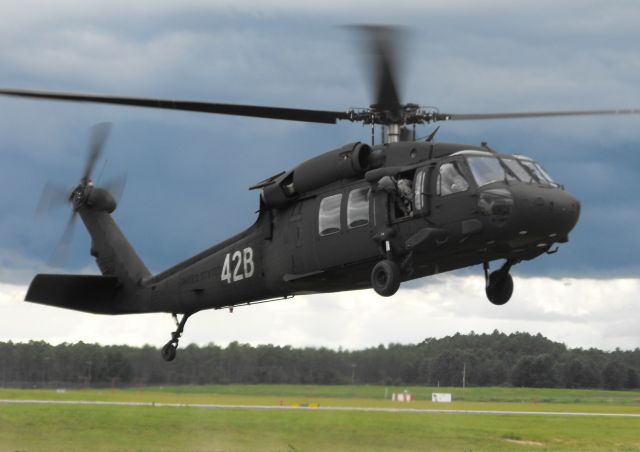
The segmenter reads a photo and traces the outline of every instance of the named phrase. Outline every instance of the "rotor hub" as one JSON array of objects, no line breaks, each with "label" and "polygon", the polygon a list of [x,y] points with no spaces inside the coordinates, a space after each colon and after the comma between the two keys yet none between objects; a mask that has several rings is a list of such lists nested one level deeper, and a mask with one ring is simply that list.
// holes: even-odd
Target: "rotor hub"
[{"label": "rotor hub", "polygon": [[83,182],[81,182],[70,194],[69,201],[72,205],[74,210],[77,210],[85,202],[87,198],[89,185]]},{"label": "rotor hub", "polygon": [[375,104],[367,108],[352,108],[347,111],[347,119],[352,122],[360,122],[364,124],[379,125],[385,125],[396,124],[400,125],[427,124],[438,121],[445,121],[451,119],[451,115],[441,113],[436,109],[432,107],[421,107],[416,104],[409,103],[401,107],[396,113],[388,110],[379,110]]}]

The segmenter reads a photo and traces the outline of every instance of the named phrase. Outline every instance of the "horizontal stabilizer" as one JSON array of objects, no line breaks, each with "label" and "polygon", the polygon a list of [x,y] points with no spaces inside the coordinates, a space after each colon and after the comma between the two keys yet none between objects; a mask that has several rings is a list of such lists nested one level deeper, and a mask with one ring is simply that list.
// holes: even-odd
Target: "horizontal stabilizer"
[{"label": "horizontal stabilizer", "polygon": [[118,314],[123,313],[116,301],[116,294],[118,287],[118,278],[111,276],[76,275],[45,274],[38,274],[32,281],[24,301],[92,313],[105,314]]}]

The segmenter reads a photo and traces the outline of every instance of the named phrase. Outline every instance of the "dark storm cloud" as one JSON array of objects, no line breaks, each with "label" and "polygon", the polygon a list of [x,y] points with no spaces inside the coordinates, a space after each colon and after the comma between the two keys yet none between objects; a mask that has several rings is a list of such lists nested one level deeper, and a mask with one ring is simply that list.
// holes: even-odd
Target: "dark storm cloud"
[{"label": "dark storm cloud", "polygon": [[[367,76],[352,34],[337,26],[356,23],[393,23],[412,28],[407,54],[404,100],[440,107],[445,112],[483,112],[620,107],[640,107],[639,5],[634,1],[397,1],[322,2],[314,5],[292,0],[279,2],[186,0],[178,3],[160,0],[79,2],[75,0],[50,2],[28,0],[4,4],[0,26],[0,86],[70,90],[313,108],[342,109],[371,102]],[[356,125],[329,126],[87,105],[60,104],[0,98],[0,330],[5,340],[94,341],[105,343],[162,344],[173,324],[166,315],[128,316],[116,319],[20,303],[32,274],[50,270],[45,265],[70,213],[64,209],[34,220],[34,208],[46,179],[73,186],[82,170],[90,125],[107,119],[115,123],[107,148],[108,164],[99,164],[95,176],[104,180],[127,170],[128,184],[115,218],[149,266],[156,272],[246,227],[254,220],[258,197],[246,187],[317,154],[355,140],[368,140],[369,130]],[[485,301],[479,268],[408,283],[392,300],[381,300],[370,291],[304,297],[237,310],[234,314],[207,311],[191,319],[184,341],[227,343],[231,341],[358,348],[385,342],[414,342],[457,332],[531,331],[580,347],[633,348],[638,344],[637,305],[638,244],[640,118],[582,118],[574,119],[442,124],[439,140],[477,144],[485,139],[496,149],[533,155],[583,203],[582,220],[560,253],[517,266],[515,298],[506,307],[494,307]],[[65,271],[95,273],[87,233],[78,225],[72,260]],[[422,127],[418,134],[427,135],[434,127]]]},{"label": "dark storm cloud", "polygon": [[[207,2],[166,3],[142,2],[130,8],[123,2],[106,3],[99,7],[67,1],[55,8],[41,4],[33,15],[31,1],[12,9],[0,26],[0,85],[212,100],[298,107],[338,109],[368,105],[370,92],[352,34],[335,26],[355,22],[393,22],[411,26],[404,100],[437,105],[443,110],[456,112],[537,110],[640,106],[638,37],[639,6],[631,2],[512,2],[401,2],[396,10],[386,13],[374,5],[304,7],[296,3],[269,4],[248,2],[233,6],[212,6]],[[0,248],[7,257],[2,266],[21,267],[20,260],[45,262],[53,249],[69,213],[63,210],[34,223],[33,210],[44,182],[50,178],[72,186],[82,168],[89,126],[106,119],[114,122],[104,179],[126,170],[130,179],[115,217],[150,267],[158,271],[252,223],[258,197],[246,187],[316,154],[356,139],[368,140],[368,130],[356,125],[324,126],[96,106],[0,99]],[[475,143],[485,140],[501,151],[526,153],[540,159],[550,172],[583,202],[583,216],[570,242],[559,254],[517,267],[520,273],[583,276],[636,275],[640,262],[636,256],[640,157],[639,119],[582,119],[443,124],[440,140]],[[88,235],[78,227],[71,268],[81,268],[88,264]],[[433,128],[423,127],[423,136]]]}]

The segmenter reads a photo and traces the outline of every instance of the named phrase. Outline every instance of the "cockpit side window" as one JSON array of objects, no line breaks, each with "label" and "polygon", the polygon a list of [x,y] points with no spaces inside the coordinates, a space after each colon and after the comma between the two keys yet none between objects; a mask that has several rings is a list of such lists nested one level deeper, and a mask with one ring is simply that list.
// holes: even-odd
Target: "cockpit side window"
[{"label": "cockpit side window", "polygon": [[468,182],[466,180],[457,166],[455,162],[448,162],[442,164],[440,167],[437,179],[437,186],[436,190],[438,195],[444,196],[468,190],[469,186]]},{"label": "cockpit side window", "polygon": [[425,204],[425,194],[427,190],[425,183],[427,173],[427,169],[425,168],[417,170],[414,183],[414,202],[416,210],[422,210]]},{"label": "cockpit side window", "polygon": [[532,181],[532,177],[527,171],[517,160],[508,158],[503,158],[502,160],[506,167],[515,175],[517,179],[523,182],[527,182],[528,183]]},{"label": "cockpit side window", "polygon": [[553,185],[554,186],[558,186],[558,185],[554,180],[547,172],[539,163],[535,162],[535,164],[536,168],[540,171],[547,181]]},{"label": "cockpit side window", "polygon": [[525,160],[521,160],[520,162],[529,172],[532,176],[535,181],[541,184],[546,185],[550,185],[555,187],[559,186],[553,180],[539,164],[533,161]]}]

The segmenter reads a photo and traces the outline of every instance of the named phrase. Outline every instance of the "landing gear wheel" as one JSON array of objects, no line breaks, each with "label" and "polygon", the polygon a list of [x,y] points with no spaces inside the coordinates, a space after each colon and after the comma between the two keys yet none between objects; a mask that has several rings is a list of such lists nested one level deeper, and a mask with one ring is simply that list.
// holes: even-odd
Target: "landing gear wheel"
[{"label": "landing gear wheel", "polygon": [[513,293],[514,286],[512,277],[508,271],[498,270],[490,273],[486,290],[486,294],[489,301],[495,305],[503,305],[509,301]]},{"label": "landing gear wheel", "polygon": [[174,360],[176,356],[177,350],[177,344],[176,344],[172,342],[168,342],[168,343],[164,345],[161,351],[162,357],[165,361],[169,362]]},{"label": "landing gear wheel", "polygon": [[387,259],[379,262],[375,265],[371,273],[371,283],[374,290],[380,295],[386,297],[394,295],[399,288],[401,281],[401,274],[399,266],[393,261]]},{"label": "landing gear wheel", "polygon": [[178,319],[177,314],[173,313],[172,316],[175,322],[177,327],[176,331],[171,333],[171,340],[162,347],[161,352],[162,358],[166,361],[173,361],[176,357],[179,340],[183,332],[186,322],[192,313],[184,314],[181,320],[179,322]]}]

